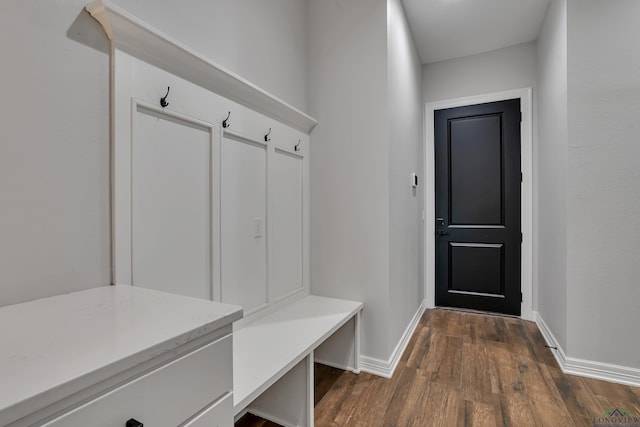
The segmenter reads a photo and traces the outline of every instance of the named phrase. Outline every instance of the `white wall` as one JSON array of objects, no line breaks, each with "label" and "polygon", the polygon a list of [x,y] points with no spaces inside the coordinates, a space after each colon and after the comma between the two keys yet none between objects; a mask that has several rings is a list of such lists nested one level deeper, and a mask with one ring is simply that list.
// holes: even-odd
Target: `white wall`
[{"label": "white wall", "polygon": [[[423,235],[421,218],[424,180],[423,171],[423,109],[421,95],[422,67],[404,11],[400,0],[389,0],[387,8],[388,89],[389,93],[389,207],[390,269],[389,283],[390,331],[389,341],[390,351],[394,348],[424,298],[422,277],[423,258]],[[420,183],[419,189],[412,189],[410,182],[411,172],[418,174]]]},{"label": "white wall", "polygon": [[124,0],[113,0],[118,5],[218,63],[261,87],[277,97],[306,112],[307,107],[306,80],[307,72],[306,35],[306,0],[188,0],[184,1]]},{"label": "white wall", "polygon": [[[509,47],[485,53],[423,65],[423,85],[422,90],[424,103],[470,96],[526,87],[535,87],[536,79],[536,46],[534,42]],[[534,92],[534,112],[535,110],[535,90]]]},{"label": "white wall", "polygon": [[568,104],[569,112],[568,215],[569,219],[567,240],[568,250],[568,336],[567,351],[570,356],[636,368],[640,368],[640,348],[638,342],[640,287],[638,283],[640,272],[640,140],[640,28],[640,2],[633,0],[618,0],[614,2],[602,0],[570,0],[568,8]]},{"label": "white wall", "polygon": [[[0,306],[57,294],[108,284],[110,279],[110,252],[108,179],[109,167],[108,125],[109,103],[109,64],[107,39],[99,25],[81,11],[85,3],[81,0],[11,0],[2,3],[0,15],[0,52],[3,84],[0,107],[0,128],[2,132],[0,147]],[[79,43],[74,39],[81,39],[95,48]]]},{"label": "white wall", "polygon": [[311,0],[309,4],[310,112],[319,122],[311,136],[311,293],[364,301],[362,354],[377,364],[388,361],[424,297],[422,293],[421,191],[411,189],[410,173],[422,174],[422,102],[421,95],[422,69],[400,0],[341,0],[335,1]]},{"label": "white wall", "polygon": [[386,359],[388,355],[389,205],[389,172],[388,145],[386,0],[310,0],[308,5],[310,114],[319,121],[311,136],[311,289],[314,294],[364,301],[362,351],[367,356]]},{"label": "white wall", "polygon": [[555,0],[550,3],[538,42],[538,143],[534,153],[536,160],[537,189],[535,202],[537,222],[535,235],[537,242],[536,264],[534,268],[534,286],[537,290],[537,310],[562,347],[566,350],[567,334],[567,167],[568,158],[567,139],[567,13],[565,0]]},{"label": "white wall", "polygon": [[[3,82],[0,124],[3,133],[0,150],[0,306],[102,285],[110,284],[109,165],[109,70],[108,41],[101,27],[83,9],[88,1],[72,0],[8,0],[0,6],[0,49]],[[189,5],[182,2],[118,1],[128,10],[143,15],[164,31],[208,55],[217,62],[295,106],[306,110],[306,3],[302,0],[273,0],[257,2],[233,0],[209,2],[193,0]]]}]

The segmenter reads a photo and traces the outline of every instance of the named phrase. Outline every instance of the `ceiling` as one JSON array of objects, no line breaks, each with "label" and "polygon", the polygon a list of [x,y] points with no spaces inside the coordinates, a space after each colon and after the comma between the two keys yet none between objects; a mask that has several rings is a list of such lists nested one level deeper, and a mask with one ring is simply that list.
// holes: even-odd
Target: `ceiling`
[{"label": "ceiling", "polygon": [[402,0],[422,63],[429,63],[476,54],[531,41],[536,40],[543,22],[549,0]]}]

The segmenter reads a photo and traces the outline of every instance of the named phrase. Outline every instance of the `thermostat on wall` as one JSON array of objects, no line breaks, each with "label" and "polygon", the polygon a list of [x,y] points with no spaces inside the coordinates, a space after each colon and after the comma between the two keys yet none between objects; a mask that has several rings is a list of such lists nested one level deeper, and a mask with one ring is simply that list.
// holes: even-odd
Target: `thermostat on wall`
[{"label": "thermostat on wall", "polygon": [[418,176],[414,173],[412,173],[411,176],[411,184],[413,188],[416,188],[418,185]]}]

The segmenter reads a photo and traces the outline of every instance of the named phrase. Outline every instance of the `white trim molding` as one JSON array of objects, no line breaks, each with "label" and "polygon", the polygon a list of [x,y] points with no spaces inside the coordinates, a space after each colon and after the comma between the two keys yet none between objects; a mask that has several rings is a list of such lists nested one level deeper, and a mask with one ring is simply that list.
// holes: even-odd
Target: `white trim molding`
[{"label": "white trim molding", "polygon": [[309,134],[318,121],[249,81],[217,64],[210,59],[172,38],[161,31],[106,0],[96,0],[86,6],[86,10],[101,24],[112,44],[112,49],[117,48],[177,76],[181,77],[211,91],[290,126]]},{"label": "white trim molding", "polygon": [[521,169],[523,176],[521,191],[521,227],[523,235],[521,258],[521,289],[522,293],[521,318],[532,321],[533,311],[533,213],[533,177],[532,124],[533,120],[532,97],[532,88],[521,88],[475,96],[425,103],[425,183],[424,190],[425,234],[424,238],[425,270],[425,291],[427,308],[435,308],[435,218],[434,214],[435,204],[435,196],[434,129],[434,111],[441,109],[457,107],[520,98],[521,102],[522,121],[521,126]]},{"label": "white trim molding", "polygon": [[385,360],[366,356],[360,356],[360,369],[365,372],[387,378],[391,378],[416,329],[427,307],[426,300],[423,300],[417,311],[401,337],[389,359]]},{"label": "white trim molding", "polygon": [[564,350],[559,344],[552,332],[538,312],[534,312],[533,318],[548,345],[556,348],[551,350],[559,366],[563,373],[596,379],[636,387],[640,387],[640,369],[577,358],[567,356]]},{"label": "white trim molding", "polygon": [[538,312],[533,312],[533,321],[535,322],[543,337],[547,343],[559,366],[563,372],[566,364],[566,356],[563,349],[559,344],[557,340],[551,330],[544,321]]}]

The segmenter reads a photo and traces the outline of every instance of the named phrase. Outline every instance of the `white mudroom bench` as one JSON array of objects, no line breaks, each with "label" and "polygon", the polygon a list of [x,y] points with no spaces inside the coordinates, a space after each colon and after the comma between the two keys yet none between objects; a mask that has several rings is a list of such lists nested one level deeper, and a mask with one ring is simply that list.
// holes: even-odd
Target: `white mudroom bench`
[{"label": "white mudroom bench", "polygon": [[285,426],[313,426],[314,390],[314,361],[359,373],[360,317],[363,307],[362,303],[352,301],[309,295],[276,311],[233,328],[233,360],[234,412],[236,420],[249,412]]}]

